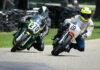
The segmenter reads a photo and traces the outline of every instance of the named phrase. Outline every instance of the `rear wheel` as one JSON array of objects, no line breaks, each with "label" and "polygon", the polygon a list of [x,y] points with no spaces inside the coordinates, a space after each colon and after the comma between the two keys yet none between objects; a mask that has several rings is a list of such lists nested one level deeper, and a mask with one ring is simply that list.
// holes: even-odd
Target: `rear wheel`
[{"label": "rear wheel", "polygon": [[[16,50],[17,50],[20,45],[21,47],[21,43],[27,39],[28,35],[26,34],[21,38],[20,42],[19,40],[16,44],[15,43],[11,49],[11,52],[16,52]],[[14,40],[13,39],[13,41],[14,41]]]}]

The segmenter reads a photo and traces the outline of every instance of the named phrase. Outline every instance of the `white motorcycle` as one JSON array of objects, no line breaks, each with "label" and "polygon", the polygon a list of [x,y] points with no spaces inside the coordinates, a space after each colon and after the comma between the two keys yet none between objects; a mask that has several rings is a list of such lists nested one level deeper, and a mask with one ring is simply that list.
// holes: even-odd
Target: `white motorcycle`
[{"label": "white motorcycle", "polygon": [[70,45],[74,38],[76,38],[81,32],[81,31],[78,25],[76,25],[71,23],[69,24],[68,25],[68,29],[67,27],[66,32],[65,30],[60,38],[56,38],[53,42],[53,49],[51,53],[52,55],[57,56],[58,55],[66,49],[67,51],[70,47]]}]

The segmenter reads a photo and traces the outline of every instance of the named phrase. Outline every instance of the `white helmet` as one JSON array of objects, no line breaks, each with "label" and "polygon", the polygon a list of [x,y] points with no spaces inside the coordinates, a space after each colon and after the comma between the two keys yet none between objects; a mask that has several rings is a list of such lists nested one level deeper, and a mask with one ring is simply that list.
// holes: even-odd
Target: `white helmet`
[{"label": "white helmet", "polygon": [[41,6],[39,10],[39,14],[40,14],[45,17],[48,16],[48,12],[49,12],[48,8],[45,6]]}]

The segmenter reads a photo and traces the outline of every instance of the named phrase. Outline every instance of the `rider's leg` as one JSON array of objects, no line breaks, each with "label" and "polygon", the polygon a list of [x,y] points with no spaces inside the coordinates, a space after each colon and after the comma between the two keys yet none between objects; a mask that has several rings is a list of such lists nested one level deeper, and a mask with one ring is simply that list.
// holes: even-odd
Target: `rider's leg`
[{"label": "rider's leg", "polygon": [[76,38],[76,42],[78,43],[71,43],[70,48],[72,48],[76,49],[80,51],[84,51],[85,46],[85,42],[83,38],[80,37],[82,36],[79,36]]},{"label": "rider's leg", "polygon": [[78,36],[76,39],[76,43],[77,42],[74,47],[76,49],[80,51],[84,51],[85,45],[85,40],[82,38],[80,37],[82,36]]},{"label": "rider's leg", "polygon": [[40,36],[37,38],[37,42],[33,44],[34,48],[38,50],[39,51],[43,51],[44,49],[44,44],[42,38]]}]

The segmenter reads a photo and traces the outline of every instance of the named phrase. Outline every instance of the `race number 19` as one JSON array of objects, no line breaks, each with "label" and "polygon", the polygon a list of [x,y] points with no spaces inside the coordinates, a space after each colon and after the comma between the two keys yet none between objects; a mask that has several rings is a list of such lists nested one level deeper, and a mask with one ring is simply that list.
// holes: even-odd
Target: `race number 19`
[{"label": "race number 19", "polygon": [[75,30],[76,28],[76,26],[74,25],[69,29]]}]

